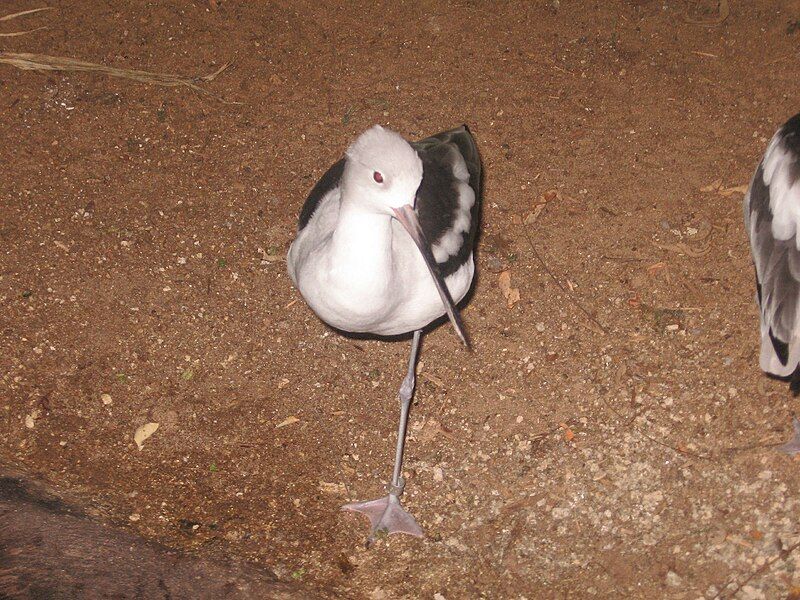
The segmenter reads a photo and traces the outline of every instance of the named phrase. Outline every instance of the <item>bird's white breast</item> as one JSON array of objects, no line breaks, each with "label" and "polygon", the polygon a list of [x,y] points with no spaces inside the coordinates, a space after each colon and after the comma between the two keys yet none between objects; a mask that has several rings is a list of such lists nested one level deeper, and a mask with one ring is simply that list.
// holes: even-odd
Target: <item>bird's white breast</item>
[{"label": "bird's white breast", "polygon": [[[326,196],[308,224],[300,233],[290,249],[287,261],[290,275],[308,304],[321,319],[332,326],[346,331],[390,335],[402,334],[419,329],[445,314],[445,310],[424,260],[408,234],[397,221],[385,215],[350,213],[344,215],[339,212],[339,193],[337,188]],[[468,292],[474,273],[474,264],[471,254],[469,259],[445,281],[455,302],[460,301]]]}]

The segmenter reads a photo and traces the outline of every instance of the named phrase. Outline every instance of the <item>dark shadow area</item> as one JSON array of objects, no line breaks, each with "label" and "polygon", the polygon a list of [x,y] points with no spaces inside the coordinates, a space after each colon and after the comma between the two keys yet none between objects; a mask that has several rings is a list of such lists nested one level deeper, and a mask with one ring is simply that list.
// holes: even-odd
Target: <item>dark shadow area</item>
[{"label": "dark shadow area", "polygon": [[187,554],[144,539],[129,532],[102,523],[46,485],[0,462],[0,599],[83,599],[104,598],[127,599],[286,599],[315,597],[290,585],[281,583],[266,569],[246,562],[225,557],[204,557]]}]

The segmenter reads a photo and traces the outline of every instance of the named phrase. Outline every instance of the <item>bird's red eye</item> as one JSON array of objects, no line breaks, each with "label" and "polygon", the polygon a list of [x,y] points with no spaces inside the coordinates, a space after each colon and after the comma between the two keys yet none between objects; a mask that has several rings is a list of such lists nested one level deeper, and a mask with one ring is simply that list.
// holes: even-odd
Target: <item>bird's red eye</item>
[{"label": "bird's red eye", "polygon": [[375,182],[379,183],[383,183],[384,179],[382,174],[380,172],[376,171],[373,174],[373,178]]}]

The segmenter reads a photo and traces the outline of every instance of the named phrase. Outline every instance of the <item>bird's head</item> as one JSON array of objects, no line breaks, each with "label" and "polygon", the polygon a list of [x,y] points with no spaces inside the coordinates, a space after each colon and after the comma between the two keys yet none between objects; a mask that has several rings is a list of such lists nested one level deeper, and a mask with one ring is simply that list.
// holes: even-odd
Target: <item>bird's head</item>
[{"label": "bird's head", "polygon": [[379,125],[375,125],[360,135],[346,152],[346,162],[343,177],[344,193],[351,199],[366,209],[373,210],[394,216],[394,211],[407,205],[414,207],[416,193],[422,180],[422,163],[417,153],[408,142],[395,132],[383,128]]}]

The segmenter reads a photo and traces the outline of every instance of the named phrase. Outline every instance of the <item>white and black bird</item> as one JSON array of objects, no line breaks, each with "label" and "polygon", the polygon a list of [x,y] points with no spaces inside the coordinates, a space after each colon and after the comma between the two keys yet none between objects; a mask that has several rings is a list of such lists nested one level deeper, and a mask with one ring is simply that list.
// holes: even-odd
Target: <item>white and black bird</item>
[{"label": "white and black bird", "polygon": [[797,231],[800,226],[800,113],[785,123],[774,135],[756,171],[744,200],[744,214],[746,230],[749,236],[756,273],[757,299],[760,308],[761,326],[761,341],[760,364],[762,370],[774,376],[789,379],[792,391],[796,394],[800,391],[800,313],[800,236]]},{"label": "white and black bird", "polygon": [[408,142],[398,134],[376,125],[360,135],[341,158],[318,180],[301,210],[297,236],[290,248],[287,259],[289,274],[311,309],[326,323],[346,332],[391,336],[413,332],[407,373],[399,389],[401,411],[393,475],[385,498],[346,505],[342,508],[366,514],[372,523],[371,541],[378,532],[423,535],[418,523],[399,504],[405,481],[401,476],[406,425],[415,385],[415,367],[422,329],[446,313],[463,343],[468,344],[456,304],[469,292],[474,273],[473,249],[478,224],[481,166],[476,144],[465,125],[416,142]]}]

